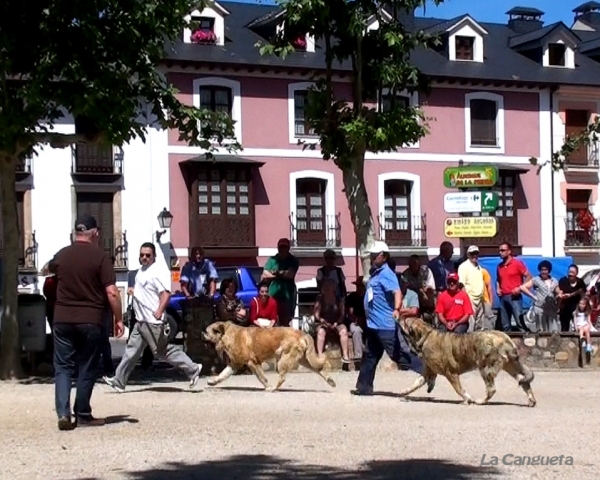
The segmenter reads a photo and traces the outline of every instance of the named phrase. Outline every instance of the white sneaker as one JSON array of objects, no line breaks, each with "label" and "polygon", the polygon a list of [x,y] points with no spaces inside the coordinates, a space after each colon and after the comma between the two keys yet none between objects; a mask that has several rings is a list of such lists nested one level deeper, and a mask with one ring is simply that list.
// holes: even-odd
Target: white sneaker
[{"label": "white sneaker", "polygon": [[199,381],[202,368],[202,364],[197,364],[198,369],[197,370],[192,376],[190,380],[189,388],[191,389],[195,387]]},{"label": "white sneaker", "polygon": [[102,378],[105,383],[112,388],[115,392],[119,393],[123,393],[126,389],[120,385],[116,380],[114,377],[110,377],[104,376]]}]

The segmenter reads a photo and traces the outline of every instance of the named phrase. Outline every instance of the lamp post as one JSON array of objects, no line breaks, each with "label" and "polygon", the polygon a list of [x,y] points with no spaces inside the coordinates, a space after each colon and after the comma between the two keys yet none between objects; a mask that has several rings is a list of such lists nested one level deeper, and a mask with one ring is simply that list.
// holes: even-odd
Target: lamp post
[{"label": "lamp post", "polygon": [[158,219],[159,227],[163,229],[162,231],[156,230],[156,238],[157,242],[160,242],[160,238],[165,234],[167,229],[171,227],[173,216],[165,207],[159,214],[157,218]]}]

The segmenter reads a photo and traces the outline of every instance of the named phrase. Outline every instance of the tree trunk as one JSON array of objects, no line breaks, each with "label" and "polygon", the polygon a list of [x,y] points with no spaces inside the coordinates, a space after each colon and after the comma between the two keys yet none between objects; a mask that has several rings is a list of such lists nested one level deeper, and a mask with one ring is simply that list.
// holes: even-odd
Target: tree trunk
[{"label": "tree trunk", "polygon": [[0,158],[0,200],[3,226],[2,285],[0,340],[0,379],[11,379],[21,376],[20,345],[17,317],[18,291],[18,254],[19,244],[18,221],[16,209],[15,176],[17,157],[2,154]]},{"label": "tree trunk", "polygon": [[355,152],[353,158],[349,159],[347,165],[351,165],[351,167],[342,168],[344,188],[351,216],[354,226],[358,243],[364,278],[368,280],[371,264],[369,250],[375,239],[374,224],[364,179],[364,156],[365,152]]}]

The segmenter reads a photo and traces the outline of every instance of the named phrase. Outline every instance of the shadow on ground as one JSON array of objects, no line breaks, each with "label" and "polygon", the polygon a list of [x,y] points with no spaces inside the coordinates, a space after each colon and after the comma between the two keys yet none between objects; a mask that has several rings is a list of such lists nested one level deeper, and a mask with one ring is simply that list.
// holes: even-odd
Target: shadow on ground
[{"label": "shadow on ground", "polygon": [[[166,383],[186,381],[187,377],[184,373],[168,364],[156,361],[152,368],[147,370],[138,365],[133,372],[128,382],[128,385],[135,386],[145,386],[157,383]],[[54,384],[54,376],[52,370],[42,374],[32,375],[18,380],[22,385],[39,384]],[[103,383],[100,377],[98,382]]]},{"label": "shadow on ground", "polygon": [[443,460],[431,459],[415,459],[391,461],[376,461],[364,463],[357,469],[347,470],[334,467],[296,463],[289,460],[267,455],[242,455],[216,461],[210,461],[194,464],[170,463],[156,469],[144,471],[125,472],[126,478],[133,480],[193,480],[286,480],[295,478],[301,480],[409,480],[413,479],[442,480],[471,480],[489,478],[501,478],[501,472],[495,468],[458,464]]}]

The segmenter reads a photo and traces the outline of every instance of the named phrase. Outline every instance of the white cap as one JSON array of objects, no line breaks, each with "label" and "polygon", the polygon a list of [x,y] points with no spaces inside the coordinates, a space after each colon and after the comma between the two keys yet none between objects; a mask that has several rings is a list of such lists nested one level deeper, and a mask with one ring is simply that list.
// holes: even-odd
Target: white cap
[{"label": "white cap", "polygon": [[375,241],[371,247],[369,251],[372,254],[380,254],[378,253],[384,252],[389,253],[389,248],[387,244],[385,242],[381,241]]},{"label": "white cap", "polygon": [[467,250],[467,254],[470,254],[475,252],[479,252],[479,248],[477,246],[473,245],[470,245]]}]

